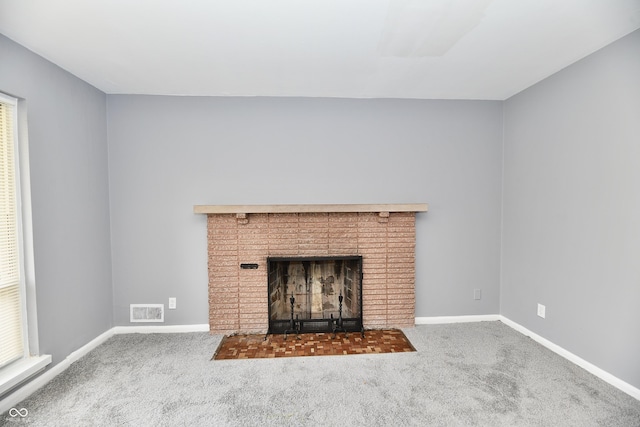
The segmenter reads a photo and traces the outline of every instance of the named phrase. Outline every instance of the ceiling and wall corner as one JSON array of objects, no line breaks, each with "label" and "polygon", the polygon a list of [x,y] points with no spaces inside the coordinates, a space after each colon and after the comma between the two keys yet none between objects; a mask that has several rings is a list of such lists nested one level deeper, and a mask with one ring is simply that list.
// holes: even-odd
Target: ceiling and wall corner
[{"label": "ceiling and wall corner", "polygon": [[349,0],[230,0],[183,2],[175,0],[132,1],[37,0],[0,0],[0,32],[106,93],[127,94],[218,96],[255,96],[504,100],[640,27],[640,0]]}]

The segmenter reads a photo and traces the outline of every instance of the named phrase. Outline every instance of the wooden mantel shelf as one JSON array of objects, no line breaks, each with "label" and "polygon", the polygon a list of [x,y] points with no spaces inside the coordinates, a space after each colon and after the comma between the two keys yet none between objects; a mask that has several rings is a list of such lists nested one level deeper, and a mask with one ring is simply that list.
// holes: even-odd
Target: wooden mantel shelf
[{"label": "wooden mantel shelf", "polygon": [[367,212],[425,212],[429,209],[427,203],[420,203],[416,204],[288,204],[266,205],[194,205],[194,213],[199,214],[232,214],[273,213],[344,213]]}]

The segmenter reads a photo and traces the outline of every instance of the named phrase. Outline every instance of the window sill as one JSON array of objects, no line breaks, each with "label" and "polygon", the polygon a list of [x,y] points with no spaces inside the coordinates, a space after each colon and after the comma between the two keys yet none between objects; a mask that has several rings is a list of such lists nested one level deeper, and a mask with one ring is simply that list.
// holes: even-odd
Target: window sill
[{"label": "window sill", "polygon": [[5,367],[0,370],[0,396],[4,394],[30,377],[42,370],[53,361],[50,354],[41,356],[30,357],[13,363]]}]

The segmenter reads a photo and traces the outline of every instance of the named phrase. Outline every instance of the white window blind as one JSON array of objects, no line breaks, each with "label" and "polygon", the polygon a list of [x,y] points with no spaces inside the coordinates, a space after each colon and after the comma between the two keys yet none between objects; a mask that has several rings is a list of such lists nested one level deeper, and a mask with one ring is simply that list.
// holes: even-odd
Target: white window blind
[{"label": "white window blind", "polygon": [[16,103],[4,97],[0,97],[0,367],[24,356],[24,339],[22,317],[22,288],[20,280],[20,249],[18,241],[18,217],[15,144],[15,117]]}]

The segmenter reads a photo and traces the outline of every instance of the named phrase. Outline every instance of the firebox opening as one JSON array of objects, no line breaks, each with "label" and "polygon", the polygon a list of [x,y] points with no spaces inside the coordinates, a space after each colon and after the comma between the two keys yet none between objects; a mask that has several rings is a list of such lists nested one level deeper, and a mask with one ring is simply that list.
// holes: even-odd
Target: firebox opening
[{"label": "firebox opening", "polygon": [[333,332],[339,320],[342,329],[348,331],[363,331],[362,312],[362,256],[338,257],[289,258],[277,257],[267,258],[268,272],[269,321],[269,333],[281,333],[293,329],[303,332]]}]

